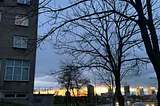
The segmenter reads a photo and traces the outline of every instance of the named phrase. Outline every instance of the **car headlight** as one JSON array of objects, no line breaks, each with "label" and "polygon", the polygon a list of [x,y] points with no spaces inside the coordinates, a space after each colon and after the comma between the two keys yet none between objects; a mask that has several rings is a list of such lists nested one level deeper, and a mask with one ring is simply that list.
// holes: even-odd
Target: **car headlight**
[{"label": "car headlight", "polygon": [[153,103],[151,106],[155,106]]},{"label": "car headlight", "polygon": [[146,104],[146,106],[149,106],[149,104]]}]

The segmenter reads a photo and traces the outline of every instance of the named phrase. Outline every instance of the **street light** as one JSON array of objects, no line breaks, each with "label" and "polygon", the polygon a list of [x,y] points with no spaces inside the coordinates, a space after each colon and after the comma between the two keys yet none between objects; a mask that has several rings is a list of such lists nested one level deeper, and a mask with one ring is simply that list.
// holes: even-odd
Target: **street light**
[{"label": "street light", "polygon": [[116,102],[116,106],[119,106],[119,104],[120,103]]}]

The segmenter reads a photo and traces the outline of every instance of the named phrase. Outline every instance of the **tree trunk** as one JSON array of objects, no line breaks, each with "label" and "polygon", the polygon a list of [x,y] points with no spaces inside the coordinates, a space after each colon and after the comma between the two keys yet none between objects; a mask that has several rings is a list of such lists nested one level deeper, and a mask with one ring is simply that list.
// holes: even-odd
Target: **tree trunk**
[{"label": "tree trunk", "polygon": [[[156,62],[155,65],[153,62],[153,66],[155,70],[157,78],[158,84],[158,89],[157,96],[158,106],[160,106],[160,62]],[[156,58],[155,60],[157,60]],[[159,60],[159,59],[158,58],[158,60]],[[158,65],[158,63],[159,63],[159,64]]]},{"label": "tree trunk", "polygon": [[[158,106],[160,106],[160,63],[159,58],[160,60],[160,54],[158,42],[158,36],[157,36],[155,28],[153,23],[152,10],[151,6],[150,1],[147,1],[147,7],[148,11],[149,21],[146,19],[144,15],[142,6],[141,1],[137,0],[136,0],[137,6],[136,8],[139,16],[138,24],[140,28],[141,32],[141,34],[145,47],[147,54],[149,58],[150,59],[156,73],[158,84],[158,89],[157,96]],[[151,35],[151,39],[150,40],[150,36],[148,32],[147,25],[148,27]]]},{"label": "tree trunk", "polygon": [[158,78],[157,77],[158,81],[158,89],[157,96],[158,106],[160,106],[160,76],[157,76]]},{"label": "tree trunk", "polygon": [[68,88],[65,95],[66,95],[66,106],[68,106],[69,93],[69,92]]},{"label": "tree trunk", "polygon": [[79,106],[79,90],[77,90],[77,95],[76,102],[76,106]]},{"label": "tree trunk", "polygon": [[116,87],[116,95],[119,105],[120,106],[124,106],[124,98],[121,92],[121,88],[120,79],[117,75],[115,79]]},{"label": "tree trunk", "polygon": [[112,94],[112,98],[113,106],[115,106],[115,105],[116,93],[113,95]]},{"label": "tree trunk", "polygon": [[[149,38],[149,34],[147,33],[147,29],[145,25],[145,23],[140,23],[142,24],[139,24],[141,31],[142,39],[143,39],[147,54],[149,58],[150,59],[156,73],[158,84],[158,89],[157,96],[158,106],[160,106],[160,60],[159,62],[160,58],[160,54],[159,56],[160,52],[159,51],[152,49],[151,43]],[[158,36],[156,35],[150,35],[153,36]],[[154,41],[151,42],[154,43]]]}]

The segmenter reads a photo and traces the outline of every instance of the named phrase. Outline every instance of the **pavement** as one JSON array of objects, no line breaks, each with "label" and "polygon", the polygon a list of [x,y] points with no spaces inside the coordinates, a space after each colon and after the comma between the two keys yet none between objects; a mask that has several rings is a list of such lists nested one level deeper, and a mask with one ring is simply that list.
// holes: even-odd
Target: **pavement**
[{"label": "pavement", "polygon": [[[126,105],[127,106],[157,106],[155,102],[135,102],[134,104]],[[113,104],[104,104],[102,105],[97,105],[100,106],[113,106]],[[115,105],[118,106],[120,105]]]}]

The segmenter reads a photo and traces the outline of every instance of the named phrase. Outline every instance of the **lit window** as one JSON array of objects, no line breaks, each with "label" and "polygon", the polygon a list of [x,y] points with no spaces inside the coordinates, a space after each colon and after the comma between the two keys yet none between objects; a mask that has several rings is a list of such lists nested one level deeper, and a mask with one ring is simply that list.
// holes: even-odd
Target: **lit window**
[{"label": "lit window", "polygon": [[26,26],[28,26],[28,17],[20,16],[15,16],[15,25]]},{"label": "lit window", "polygon": [[21,4],[25,4],[29,5],[30,4],[30,0],[17,0],[17,3]]},{"label": "lit window", "polygon": [[15,60],[7,60],[6,65],[5,80],[14,81],[28,81],[29,79],[29,72],[30,62],[29,61]]},{"label": "lit window", "polygon": [[13,43],[13,47],[18,48],[27,48],[27,37],[18,36],[14,36]]}]

